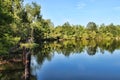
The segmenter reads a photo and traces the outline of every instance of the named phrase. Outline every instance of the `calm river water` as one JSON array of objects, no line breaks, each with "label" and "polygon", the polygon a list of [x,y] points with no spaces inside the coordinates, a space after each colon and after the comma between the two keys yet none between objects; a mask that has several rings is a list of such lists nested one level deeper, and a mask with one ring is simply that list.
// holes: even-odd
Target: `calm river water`
[{"label": "calm river water", "polygon": [[[31,56],[30,73],[30,80],[120,80],[120,44],[117,42],[112,41],[112,42],[103,43],[89,42],[83,42],[65,41],[67,42],[62,42],[58,43],[54,42],[55,43],[46,43],[42,44],[34,50]],[[15,80],[19,80],[20,78],[24,73],[24,67],[23,70],[19,71],[19,70],[14,71],[11,75],[9,69],[8,72],[4,71],[1,71],[0,76],[1,80]]]}]

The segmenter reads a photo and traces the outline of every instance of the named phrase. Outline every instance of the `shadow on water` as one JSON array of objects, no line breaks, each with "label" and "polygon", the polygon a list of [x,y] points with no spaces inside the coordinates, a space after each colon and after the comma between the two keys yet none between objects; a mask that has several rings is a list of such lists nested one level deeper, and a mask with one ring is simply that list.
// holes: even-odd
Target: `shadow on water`
[{"label": "shadow on water", "polygon": [[[37,66],[38,64],[42,66],[45,60],[51,61],[51,60],[56,53],[59,54],[61,54],[67,57],[68,57],[73,54],[79,54],[87,52],[87,55],[92,56],[96,55],[99,50],[101,52],[99,53],[105,54],[105,51],[107,51],[112,54],[116,49],[120,49],[120,41],[110,40],[112,41],[104,41],[84,40],[80,41],[70,40],[66,40],[68,41],[54,42],[49,42],[40,43],[38,47],[34,48],[33,50],[27,49],[24,47],[22,51],[22,54],[10,54],[6,56],[1,56],[0,59],[0,80],[36,80],[36,76],[31,71],[34,69],[32,68],[37,68]],[[34,61],[31,61],[31,57],[33,59],[35,57],[37,63],[35,64],[34,65]]]}]

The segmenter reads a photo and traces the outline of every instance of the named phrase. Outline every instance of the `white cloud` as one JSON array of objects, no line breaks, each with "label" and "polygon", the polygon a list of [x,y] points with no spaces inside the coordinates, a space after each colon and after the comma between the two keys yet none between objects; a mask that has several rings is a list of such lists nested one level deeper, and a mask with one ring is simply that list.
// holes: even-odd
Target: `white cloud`
[{"label": "white cloud", "polygon": [[82,8],[86,7],[86,5],[87,4],[83,3],[78,2],[77,7],[77,9],[84,9]]},{"label": "white cloud", "polygon": [[112,8],[115,10],[120,10],[120,6],[118,6],[116,7]]}]

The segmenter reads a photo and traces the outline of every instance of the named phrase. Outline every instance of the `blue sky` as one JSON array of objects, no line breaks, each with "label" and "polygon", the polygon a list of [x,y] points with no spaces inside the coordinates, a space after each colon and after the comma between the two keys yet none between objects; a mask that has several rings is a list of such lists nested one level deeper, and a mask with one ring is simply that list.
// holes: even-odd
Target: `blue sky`
[{"label": "blue sky", "polygon": [[120,0],[25,0],[25,3],[37,2],[37,4],[40,4],[42,8],[41,11],[41,13],[44,19],[51,19],[52,22],[56,25],[60,25],[66,22],[67,21],[71,23],[72,24],[80,24],[86,26],[88,22],[92,21],[99,25],[103,23],[106,24],[114,23],[115,24],[120,24]]}]

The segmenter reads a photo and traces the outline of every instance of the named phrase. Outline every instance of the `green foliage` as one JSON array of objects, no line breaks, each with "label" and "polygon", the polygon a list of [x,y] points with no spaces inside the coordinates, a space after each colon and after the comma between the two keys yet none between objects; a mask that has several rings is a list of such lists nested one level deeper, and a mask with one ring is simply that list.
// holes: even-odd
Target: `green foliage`
[{"label": "green foliage", "polygon": [[19,47],[24,48],[22,47],[30,48],[30,49],[34,48],[38,46],[38,44],[34,43],[23,43],[19,45],[21,46]]},{"label": "green foliage", "polygon": [[25,4],[27,5],[23,6],[23,0],[3,0],[5,1],[0,0],[0,38],[0,45],[6,49],[2,49],[4,50],[8,50],[5,52],[9,51],[9,48],[17,44],[24,43],[29,43],[29,40],[31,40],[30,42],[40,43],[41,41],[45,41],[62,40],[72,40],[70,39],[77,40],[105,40],[109,41],[113,39],[120,40],[120,25],[113,25],[115,24],[105,25],[103,24],[98,27],[94,22],[89,22],[86,27],[79,25],[72,25],[68,22],[66,22],[62,25],[61,25],[54,27],[54,25],[51,21],[50,19],[43,19],[41,14],[41,6],[33,2],[30,4]]},{"label": "green foliage", "polygon": [[91,31],[97,31],[97,27],[95,23],[93,22],[89,22],[87,25],[87,29]]}]

